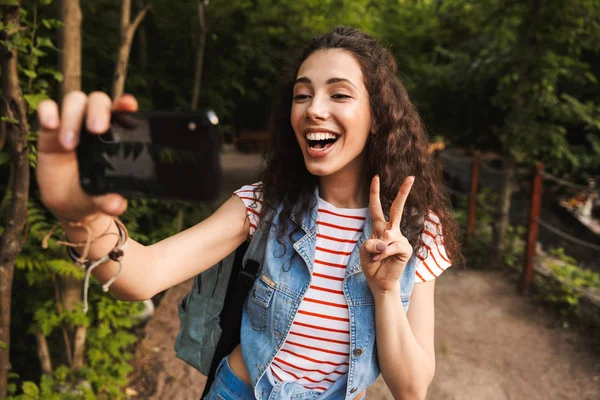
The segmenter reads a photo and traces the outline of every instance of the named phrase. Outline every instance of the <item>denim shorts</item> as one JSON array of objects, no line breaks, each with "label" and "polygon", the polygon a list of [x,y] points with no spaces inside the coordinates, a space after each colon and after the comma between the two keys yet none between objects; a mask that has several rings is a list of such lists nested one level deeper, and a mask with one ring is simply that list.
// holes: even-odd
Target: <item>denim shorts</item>
[{"label": "denim shorts", "polygon": [[[217,368],[214,381],[208,394],[202,400],[242,400],[255,399],[253,387],[235,374],[228,363],[229,356],[222,359]],[[366,394],[361,397],[361,400],[366,400]],[[301,394],[298,398],[304,397]]]},{"label": "denim shorts", "polygon": [[215,378],[209,392],[204,398],[204,400],[241,400],[254,399],[254,391],[251,385],[243,380],[234,373],[230,367],[228,360],[229,356],[227,356],[221,360],[216,370]]}]

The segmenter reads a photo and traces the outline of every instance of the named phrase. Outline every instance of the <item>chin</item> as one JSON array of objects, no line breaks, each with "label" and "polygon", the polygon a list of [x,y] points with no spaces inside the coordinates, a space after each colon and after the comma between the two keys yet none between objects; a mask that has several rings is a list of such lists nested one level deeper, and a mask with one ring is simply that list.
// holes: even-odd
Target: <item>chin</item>
[{"label": "chin", "polygon": [[305,161],[305,166],[308,171],[310,174],[318,177],[322,177],[330,175],[334,172],[331,168],[325,165],[316,165],[313,163],[306,163]]}]

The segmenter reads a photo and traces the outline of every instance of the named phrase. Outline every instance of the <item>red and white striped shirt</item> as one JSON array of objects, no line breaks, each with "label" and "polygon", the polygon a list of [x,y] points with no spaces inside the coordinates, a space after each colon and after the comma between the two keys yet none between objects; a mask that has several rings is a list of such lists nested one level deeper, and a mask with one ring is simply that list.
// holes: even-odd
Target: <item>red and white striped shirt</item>
[{"label": "red and white striped shirt", "polygon": [[[301,303],[285,342],[270,366],[270,372],[278,381],[294,381],[312,390],[323,392],[329,388],[337,379],[348,371],[349,361],[349,318],[348,307],[342,289],[342,284],[349,257],[362,233],[363,227],[369,208],[354,209],[338,208],[318,198],[317,236],[315,257],[311,284]],[[427,221],[423,239],[427,252],[423,256],[418,255],[420,262],[416,272],[416,282],[425,282],[434,279],[450,265],[439,236],[435,241],[439,220],[432,214]],[[259,220],[262,192],[257,188],[258,184],[244,186],[235,192],[245,203],[250,224],[250,236],[254,233]]]}]

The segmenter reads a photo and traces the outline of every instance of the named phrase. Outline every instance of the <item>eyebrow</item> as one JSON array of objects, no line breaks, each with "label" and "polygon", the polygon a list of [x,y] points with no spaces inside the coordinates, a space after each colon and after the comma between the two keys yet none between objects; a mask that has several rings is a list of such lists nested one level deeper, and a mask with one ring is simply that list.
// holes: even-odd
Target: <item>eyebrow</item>
[{"label": "eyebrow", "polygon": [[[345,78],[334,77],[329,79],[326,82],[327,85],[341,82],[345,82],[350,84],[357,89],[358,89],[351,81]],[[297,78],[294,85],[298,84],[299,83],[305,83],[310,84],[312,83],[310,79],[306,77],[301,77]]]}]

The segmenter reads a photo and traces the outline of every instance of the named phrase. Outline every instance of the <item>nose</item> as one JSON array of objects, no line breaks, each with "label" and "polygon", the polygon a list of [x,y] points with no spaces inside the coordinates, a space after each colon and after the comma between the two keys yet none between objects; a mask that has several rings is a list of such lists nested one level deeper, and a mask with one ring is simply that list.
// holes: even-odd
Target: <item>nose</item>
[{"label": "nose", "polygon": [[305,116],[312,121],[321,121],[329,119],[329,111],[325,100],[322,99],[322,96],[314,96],[311,101],[311,102],[306,110]]}]

